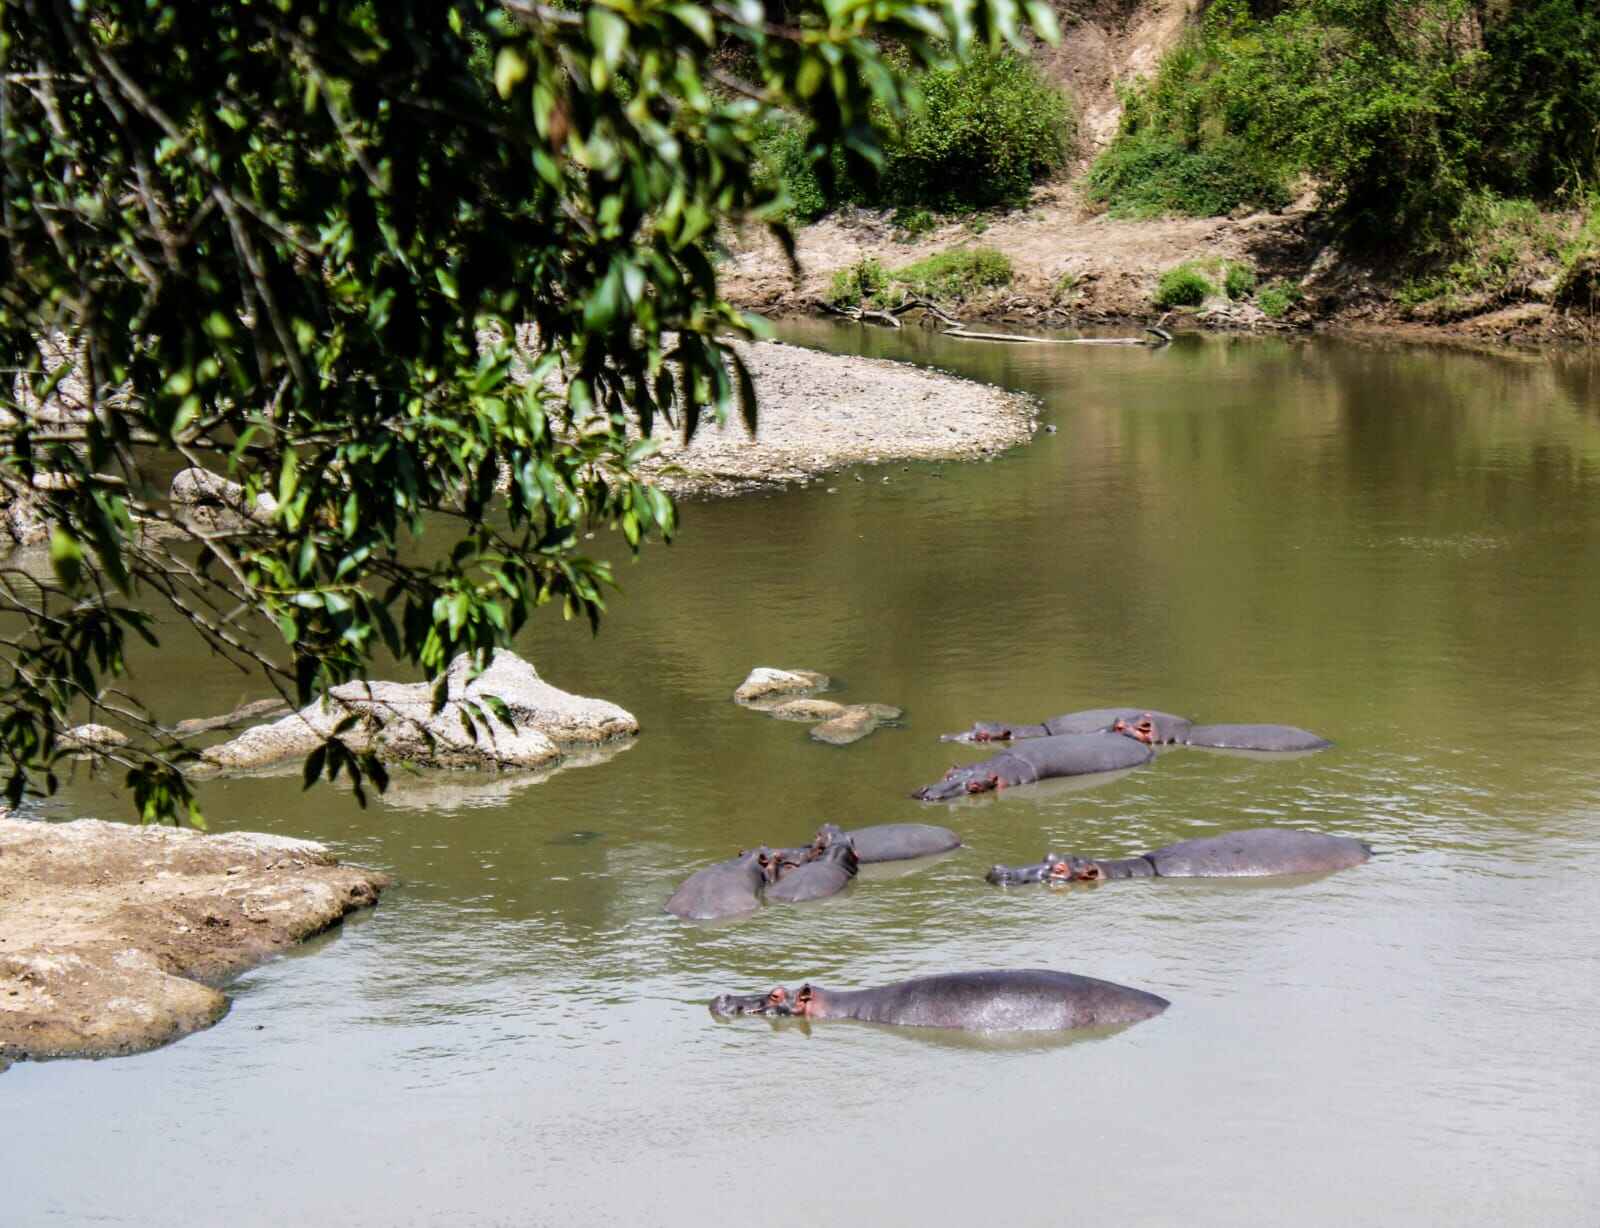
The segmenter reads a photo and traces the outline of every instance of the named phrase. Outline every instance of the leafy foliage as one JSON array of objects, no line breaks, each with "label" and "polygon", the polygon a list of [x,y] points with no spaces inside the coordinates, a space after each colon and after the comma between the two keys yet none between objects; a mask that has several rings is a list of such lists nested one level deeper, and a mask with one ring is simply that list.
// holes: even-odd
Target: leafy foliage
[{"label": "leafy foliage", "polygon": [[889,286],[889,275],[877,258],[868,257],[836,272],[831,279],[828,301],[837,307],[855,307],[864,304],[881,305],[882,299]]},{"label": "leafy foliage", "polygon": [[1200,306],[1216,289],[1194,263],[1184,263],[1164,273],[1160,279],[1153,301],[1158,308],[1169,308],[1183,306]]},{"label": "leafy foliage", "polygon": [[[880,39],[916,70],[1019,38],[1019,18],[1051,35],[1049,6],[1010,0],[785,4],[777,21],[759,4],[619,0],[555,7],[524,0],[262,0],[108,0],[87,6],[19,0],[0,6],[0,340],[11,367],[0,395],[0,477],[11,503],[34,497],[54,526],[52,580],[0,568],[4,705],[0,734],[12,803],[33,783],[50,789],[72,715],[112,719],[136,736],[118,752],[145,819],[194,815],[183,768],[190,751],[130,695],[116,690],[128,634],[155,637],[145,605],[162,600],[221,656],[301,704],[366,671],[383,652],[436,679],[454,655],[502,646],[545,604],[597,623],[612,575],[578,545],[588,525],[611,525],[633,547],[676,526],[671,500],[637,475],[658,418],[692,432],[703,413],[756,412],[749,377],[723,338],[756,326],[721,300],[705,242],[725,217],[777,218],[785,203],[751,156],[760,133],[781,115],[800,116],[822,184],[835,156],[852,176],[885,161],[877,120],[902,120],[914,94],[878,50]],[[169,501],[166,480],[184,464],[237,483],[237,516],[217,527],[187,516]],[[318,764],[375,775],[334,737]],[[446,535],[444,550],[416,548],[425,527]]]},{"label": "leafy foliage", "polygon": [[1411,250],[1446,250],[1459,232],[1456,219],[1481,192],[1543,200],[1594,182],[1600,174],[1600,9],[1567,0],[1491,4],[1478,0],[1307,0],[1294,4],[1250,4],[1242,0],[1219,0],[1209,8],[1199,36],[1166,59],[1155,81],[1135,98],[1123,135],[1095,169],[1095,188],[1118,209],[1216,212],[1233,191],[1213,192],[1215,184],[1231,182],[1217,160],[1241,176],[1311,174],[1352,237],[1391,243],[1398,229]]},{"label": "leafy foliage", "polygon": [[795,217],[807,220],[846,203],[955,211],[1025,203],[1034,183],[1061,167],[1074,122],[1067,102],[1025,57],[1005,52],[980,51],[965,62],[939,66],[914,76],[923,104],[897,118],[884,109],[875,117],[888,128],[882,172],[853,173],[837,158],[827,168],[833,175],[833,187],[825,187],[816,165],[794,151],[811,146],[794,120],[768,135],[761,151],[766,172],[785,187]]},{"label": "leafy foliage", "polygon": [[1014,272],[1008,256],[994,249],[961,247],[948,249],[896,270],[888,271],[875,257],[867,257],[834,273],[827,298],[835,307],[867,306],[880,309],[900,306],[908,292],[927,299],[958,304],[984,291],[1009,285]]},{"label": "leafy foliage", "polygon": [[895,280],[921,296],[937,300],[959,302],[973,297],[982,291],[1007,286],[1013,278],[1013,268],[1009,257],[996,249],[980,247],[960,247],[945,250],[896,271],[893,275]]}]

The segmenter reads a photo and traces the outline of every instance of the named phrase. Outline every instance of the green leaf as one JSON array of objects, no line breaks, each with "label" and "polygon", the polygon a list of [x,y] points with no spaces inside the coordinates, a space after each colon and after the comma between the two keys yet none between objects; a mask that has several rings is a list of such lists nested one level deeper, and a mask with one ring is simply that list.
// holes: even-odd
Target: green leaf
[{"label": "green leaf", "polygon": [[57,526],[52,531],[50,539],[50,559],[57,578],[68,591],[75,591],[81,583],[84,554],[78,541],[62,527]]},{"label": "green leaf", "polygon": [[497,54],[494,69],[494,79],[495,89],[501,98],[509,98],[516,86],[528,76],[529,68],[526,58],[519,49],[511,46],[503,46]]}]

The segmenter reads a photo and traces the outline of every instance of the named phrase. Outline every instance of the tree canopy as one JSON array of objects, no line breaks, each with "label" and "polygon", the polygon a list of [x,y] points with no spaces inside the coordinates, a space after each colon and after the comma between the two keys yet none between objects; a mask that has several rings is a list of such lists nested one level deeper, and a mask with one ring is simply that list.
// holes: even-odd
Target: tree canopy
[{"label": "tree canopy", "polygon": [[[767,220],[783,240],[781,194],[754,171],[751,142],[781,112],[809,123],[812,159],[826,175],[836,149],[856,168],[882,161],[874,115],[900,116],[917,101],[914,79],[879,53],[891,43],[914,70],[1053,29],[1048,5],[997,0],[684,3],[618,0],[574,6],[486,0],[8,0],[0,5],[0,348],[0,484],[8,504],[34,503],[48,526],[52,569],[43,576],[0,561],[0,731],[9,801],[54,783],[68,725],[107,712],[134,740],[115,751],[143,819],[200,819],[184,769],[194,752],[153,720],[124,676],[127,636],[155,637],[151,608],[164,601],[221,656],[300,704],[368,671],[380,651],[437,679],[456,653],[501,647],[546,603],[597,623],[612,576],[578,544],[589,525],[613,525],[632,547],[674,531],[673,503],[636,472],[659,418],[692,432],[703,413],[757,412],[750,377],[725,339],[759,327],[720,298],[710,242],[728,219]],[[235,517],[200,522],[172,504],[167,483],[183,467],[231,482]],[[332,738],[314,760],[320,770],[383,782],[381,765]],[[425,527],[449,548],[416,549]]]}]

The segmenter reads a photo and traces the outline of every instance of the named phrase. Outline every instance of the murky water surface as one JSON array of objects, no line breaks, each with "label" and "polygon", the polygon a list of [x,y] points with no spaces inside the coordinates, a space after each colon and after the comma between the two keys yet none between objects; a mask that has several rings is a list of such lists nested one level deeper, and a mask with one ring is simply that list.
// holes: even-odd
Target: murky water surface
[{"label": "murky water surface", "polygon": [[[228,1019],[165,1050],[117,1062],[22,1064],[2,1077],[4,1224],[705,1224],[1109,1223],[1512,1224],[1591,1222],[1600,1192],[1600,759],[1600,386],[1594,366],[1337,343],[1189,339],[1164,351],[993,346],[796,324],[791,340],[922,360],[1037,393],[1058,432],[987,464],[869,468],[786,494],[687,507],[682,540],[630,567],[602,635],[545,618],[523,647],[555,683],[622,702],[646,728],[631,750],[548,780],[403,779],[370,811],[288,776],[207,786],[213,826],[313,836],[403,879],[372,915],[238,981]],[[708,998],[805,980],[851,988],[944,970],[1008,966],[1070,969],[1161,992],[1175,1005],[1161,1018],[1101,1039],[992,1044],[861,1025],[715,1024]],[[1290,722],[1336,739],[1322,755],[1276,763],[1183,750],[1097,788],[1047,787],[927,810],[906,795],[970,752],[936,739],[978,717],[1025,719],[1123,701],[1219,720]],[[661,901],[689,870],[747,844],[798,842],[819,823],[923,819],[958,827],[970,847],[926,865],[866,873],[843,898],[696,929],[661,913]],[[1122,855],[1194,835],[1274,822],[1358,835],[1382,851],[1370,865],[1311,882],[1127,883],[1063,892],[987,888],[983,870],[1055,849]],[[757,663],[818,668],[837,676],[844,698],[903,704],[907,722],[842,751],[728,702],[733,685]],[[248,696],[239,679],[176,651],[144,672],[176,716],[219,711]],[[124,814],[100,784],[78,781],[54,814]]]}]

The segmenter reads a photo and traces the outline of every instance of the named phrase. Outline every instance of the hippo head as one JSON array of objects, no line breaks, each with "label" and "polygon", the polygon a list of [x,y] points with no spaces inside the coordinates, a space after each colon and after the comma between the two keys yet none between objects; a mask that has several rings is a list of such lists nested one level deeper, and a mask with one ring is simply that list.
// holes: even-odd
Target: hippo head
[{"label": "hippo head", "polygon": [[1154,720],[1151,713],[1145,713],[1131,722],[1120,717],[1114,721],[1111,727],[1112,732],[1119,733],[1148,745],[1154,745],[1158,739]]},{"label": "hippo head", "polygon": [[940,781],[917,791],[911,796],[926,801],[941,801],[967,795],[981,794],[1001,787],[1002,781],[995,772],[984,770],[983,764],[952,767]]},{"label": "hippo head", "polygon": [[957,742],[969,744],[984,744],[992,742],[1007,742],[1013,739],[1013,729],[1009,724],[983,721],[977,721],[970,729],[958,733],[941,735],[941,741]]},{"label": "hippo head", "polygon": [[819,828],[811,843],[810,850],[813,856],[817,856],[827,851],[831,846],[845,839],[845,833],[837,824],[826,823]]},{"label": "hippo head", "polygon": [[795,997],[784,986],[778,986],[764,994],[743,995],[723,994],[714,999],[710,1004],[710,1010],[714,1017],[723,1018],[744,1015],[758,1015],[786,1017],[796,1014]]},{"label": "hippo head", "polygon": [[1099,882],[1105,878],[1104,870],[1098,863],[1073,856],[1048,853],[1041,862],[1021,867],[993,866],[986,876],[989,882],[999,885],[1012,885],[1036,883],[1065,884],[1077,882]]}]

